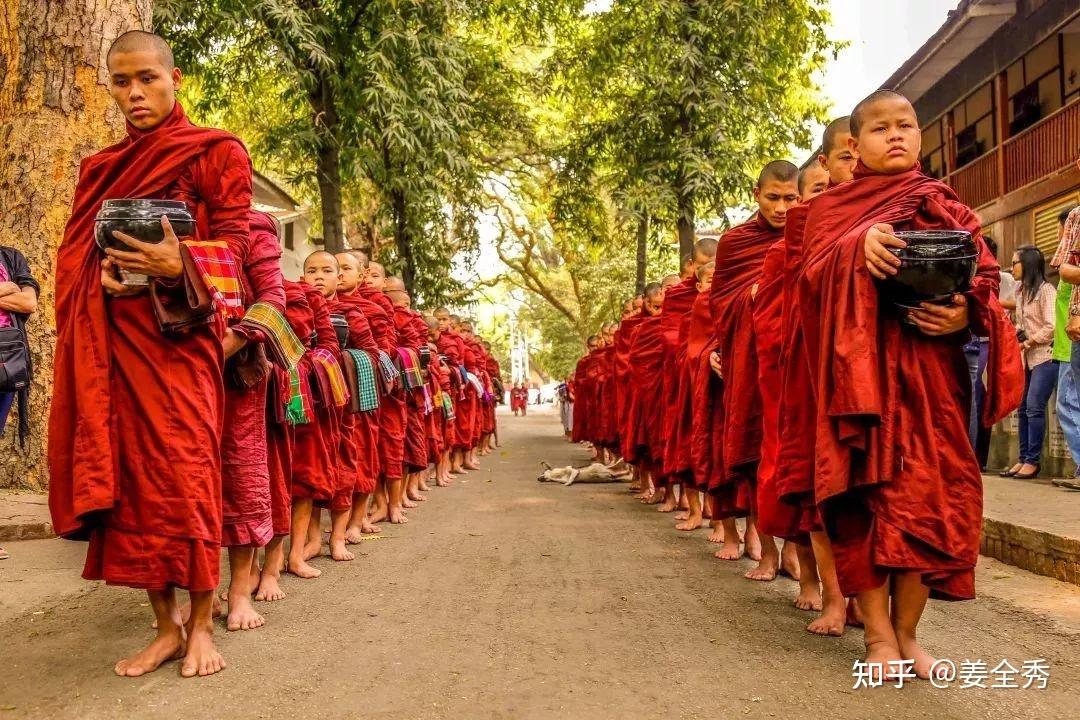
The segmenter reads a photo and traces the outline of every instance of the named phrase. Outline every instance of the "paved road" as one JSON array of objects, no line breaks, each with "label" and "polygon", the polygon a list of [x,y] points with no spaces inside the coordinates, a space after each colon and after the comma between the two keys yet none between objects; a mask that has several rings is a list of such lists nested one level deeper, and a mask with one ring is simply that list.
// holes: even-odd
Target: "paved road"
[{"label": "paved road", "polygon": [[790,605],[794,583],[753,584],[740,578],[744,564],[712,560],[704,531],[688,535],[672,531],[669,518],[630,500],[623,485],[554,486],[535,482],[538,459],[560,464],[584,462],[586,453],[561,441],[554,415],[503,418],[503,448],[478,471],[449,489],[436,491],[405,528],[387,528],[385,539],[363,543],[357,561],[341,566],[321,559],[322,579],[288,582],[289,600],[264,607],[269,625],[256,632],[219,634],[229,669],[212,679],[182,680],[175,663],[141,679],[112,677],[111,663],[149,638],[149,611],[138,593],[78,581],[81,547],[61,540],[9,544],[14,558],[0,565],[0,718],[298,718],[742,718],[799,717],[1074,718],[1080,691],[1080,589],[990,562],[980,569],[980,600],[932,607],[926,619],[925,645],[946,657],[996,662],[1046,658],[1052,670],[1049,690],[935,690],[925,682],[902,689],[852,690],[851,663],[862,647],[859,633],[823,640],[802,631],[808,617]]}]

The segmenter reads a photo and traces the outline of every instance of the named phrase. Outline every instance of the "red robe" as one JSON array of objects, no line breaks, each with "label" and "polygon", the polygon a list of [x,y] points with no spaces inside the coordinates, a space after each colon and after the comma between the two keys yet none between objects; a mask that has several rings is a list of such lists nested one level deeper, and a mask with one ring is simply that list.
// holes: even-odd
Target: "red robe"
[{"label": "red robe", "polygon": [[192,126],[178,103],[162,124],[148,132],[127,125],[128,138],[83,160],[71,212],[57,258],[56,319],[57,333],[52,404],[49,423],[50,510],[55,531],[64,538],[90,540],[84,574],[85,578],[155,590],[177,587],[198,591],[214,590],[218,583],[222,518],[220,448],[224,396],[221,340],[225,325],[219,321],[175,336],[163,336],[153,315],[148,293],[107,299],[100,282],[100,253],[94,244],[93,223],[102,200],[112,198],[165,198],[185,201],[197,222],[196,238],[226,240],[232,248],[247,243],[251,184],[250,160],[240,141],[226,132]]},{"label": "red robe", "polygon": [[632,349],[639,329],[644,317],[640,311],[622,321],[616,340],[615,365],[616,382],[620,385],[621,391],[617,397],[616,411],[619,440],[619,453],[629,462],[633,452],[633,436],[631,428],[632,416],[634,410],[636,391],[632,381]]},{"label": "red robe", "polygon": [[[419,472],[427,467],[428,453],[423,400],[423,387],[407,391],[406,402],[407,409],[404,451],[404,459],[408,472]],[[400,346],[417,352],[427,344],[427,327],[422,315],[408,308],[395,307],[395,317],[399,323]]]},{"label": "red robe", "polygon": [[574,414],[571,439],[574,443],[588,441],[591,431],[589,427],[589,416],[591,389],[591,378],[589,374],[589,368],[594,359],[591,351],[579,359],[574,371],[575,385]]},{"label": "red robe", "polygon": [[[333,404],[333,399],[322,395],[319,391],[318,372],[309,352],[301,362],[301,370],[306,373],[306,380],[312,389],[313,406],[310,410],[310,422],[295,426],[292,489],[294,498],[309,498],[329,507],[333,501],[338,484],[338,452],[340,425],[340,412]],[[310,349],[323,348],[337,355],[340,351],[336,333],[331,323],[327,303],[320,291],[305,283],[299,283],[311,312],[313,340],[310,335],[299,337],[308,343]],[[299,324],[303,319],[291,316],[287,305],[287,318],[291,324]]]},{"label": "red robe", "polygon": [[593,370],[596,384],[595,407],[595,413],[596,425],[594,433],[594,442],[599,446],[607,448],[614,447],[615,438],[617,434],[614,428],[614,380],[613,376],[614,350],[614,345],[607,345],[597,350],[597,357]]},{"label": "red robe", "polygon": [[[379,432],[377,410],[357,413],[346,412],[342,419],[342,434],[340,467],[344,475],[335,493],[333,508],[340,510],[350,506],[353,494],[369,494],[374,491],[378,475],[378,454],[377,447]],[[348,349],[364,352],[377,364],[379,347],[367,315],[374,310],[369,301],[354,292],[347,295],[339,294],[331,304],[332,310],[344,316],[349,327]],[[344,361],[353,362],[348,357]]]},{"label": "red robe", "polygon": [[711,381],[712,371],[708,362],[714,328],[709,293],[698,293],[688,316],[686,349],[684,363],[683,397],[679,402],[682,409],[675,431],[685,444],[678,461],[686,463],[689,470],[684,476],[684,481],[699,490],[706,490],[711,472],[712,452],[710,438],[704,431],[708,426],[706,418],[699,415],[708,405],[708,393],[712,390]]},{"label": "red robe", "polygon": [[450,374],[451,398],[455,407],[455,419],[446,422],[446,432],[445,443],[448,448],[454,450],[463,450],[468,448],[467,441],[463,436],[464,420],[462,416],[464,397],[464,381],[461,375],[461,369],[464,365],[464,344],[459,334],[448,330],[441,332],[436,343],[439,352],[447,358]]},{"label": "red robe", "polygon": [[814,198],[809,207],[803,246],[804,259],[799,279],[800,311],[816,397],[815,496],[831,541],[841,588],[846,596],[881,586],[891,571],[918,572],[934,598],[961,599],[974,597],[974,574],[982,522],[980,468],[967,437],[971,385],[962,348],[968,332],[940,338],[928,337],[902,323],[894,307],[879,301],[876,283],[865,267],[863,236],[874,223],[889,223],[898,229],[969,229],[981,248],[977,275],[967,296],[972,330],[990,339],[987,392],[982,421],[989,425],[1018,406],[1024,379],[1014,330],[997,302],[998,264],[982,241],[979,220],[947,186],[915,169],[895,175],[880,175],[858,165],[855,179]]},{"label": "red robe", "polygon": [[711,424],[713,447],[712,473],[708,488],[714,496],[714,517],[745,516],[753,512],[754,486],[761,443],[761,406],[752,309],[751,288],[759,279],[766,252],[783,234],[756,214],[750,220],[724,234],[719,243],[710,295],[711,310],[715,323],[715,344],[721,359],[722,381],[712,373],[709,382],[716,388],[712,395],[713,411]]},{"label": "red robe", "polygon": [[631,436],[633,462],[639,464],[643,469],[658,475],[662,472],[662,446],[658,445],[659,429],[662,419],[657,411],[662,385],[661,369],[664,357],[663,328],[660,315],[645,317],[639,325],[631,350],[631,380],[634,391],[634,398],[628,430]]},{"label": "red robe", "polygon": [[696,277],[690,277],[666,291],[661,317],[664,330],[665,356],[663,362],[663,431],[662,435],[663,445],[664,475],[672,478],[673,482],[683,482],[689,473],[688,455],[682,452],[689,444],[678,432],[682,410],[680,403],[686,400],[683,388],[686,350],[690,313],[698,293]]},{"label": "red robe", "polygon": [[[266,416],[267,382],[265,378],[253,386],[245,388],[227,380],[222,446],[223,545],[227,547],[245,546],[262,547],[274,536],[270,484]],[[273,217],[253,210],[250,215],[251,232],[248,245],[233,252],[242,269],[246,305],[262,302],[282,312],[286,304],[280,265],[281,250]],[[242,353],[254,351],[254,346],[264,341],[262,334],[237,325],[232,330],[249,341]]]},{"label": "red robe", "polygon": [[[405,407],[403,390],[399,381],[380,398],[380,407],[378,413],[378,470],[382,479],[396,479],[404,476]],[[392,360],[396,357],[398,342],[398,332],[394,320],[394,306],[384,293],[365,283],[356,289],[355,296],[366,301],[365,310],[373,335],[381,350]]]}]

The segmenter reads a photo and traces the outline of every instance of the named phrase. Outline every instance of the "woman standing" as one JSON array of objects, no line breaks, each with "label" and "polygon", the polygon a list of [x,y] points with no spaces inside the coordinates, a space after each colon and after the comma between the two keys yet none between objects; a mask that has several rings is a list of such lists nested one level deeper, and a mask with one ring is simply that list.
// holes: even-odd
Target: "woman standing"
[{"label": "woman standing", "polygon": [[1045,432],[1047,403],[1055,388],[1057,376],[1056,362],[1051,358],[1054,333],[1054,310],[1056,291],[1045,278],[1045,262],[1042,253],[1033,246],[1022,246],[1013,255],[1012,274],[1019,283],[1016,300],[1017,328],[1025,371],[1025,386],[1019,410],[1019,460],[1000,476],[1028,479],[1038,476],[1041,468],[1041,456]]},{"label": "woman standing", "polygon": [[[30,374],[25,324],[28,317],[36,310],[39,285],[32,276],[25,256],[14,248],[0,245],[0,330],[6,346],[21,343],[22,347],[18,354],[12,354],[13,365],[27,364],[20,369]],[[19,442],[23,442],[28,432],[27,403],[29,388],[28,383],[19,382],[20,387],[16,389],[8,376],[7,367],[0,365],[0,435],[4,431],[9,413],[17,398],[19,402]],[[8,553],[0,546],[0,559],[7,559]]]}]

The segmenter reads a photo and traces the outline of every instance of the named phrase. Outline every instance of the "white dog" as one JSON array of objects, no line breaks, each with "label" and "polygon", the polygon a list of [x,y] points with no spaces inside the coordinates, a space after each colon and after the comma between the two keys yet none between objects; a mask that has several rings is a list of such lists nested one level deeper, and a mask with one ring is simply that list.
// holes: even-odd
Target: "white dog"
[{"label": "white dog", "polygon": [[546,469],[537,479],[541,482],[557,482],[567,486],[577,483],[604,483],[621,482],[623,478],[617,475],[604,465],[600,463],[594,463],[582,468],[577,468],[570,466],[559,468],[553,468],[543,460],[540,465]]}]

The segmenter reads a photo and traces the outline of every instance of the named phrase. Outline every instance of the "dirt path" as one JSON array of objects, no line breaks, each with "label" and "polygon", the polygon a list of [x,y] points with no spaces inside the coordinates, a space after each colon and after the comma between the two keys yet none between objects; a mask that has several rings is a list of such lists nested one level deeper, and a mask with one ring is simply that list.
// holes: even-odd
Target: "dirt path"
[{"label": "dirt path", "polygon": [[586,453],[561,441],[555,416],[543,414],[503,420],[503,448],[478,471],[449,489],[435,491],[406,528],[387,528],[384,539],[361,544],[357,561],[342,566],[320,559],[325,574],[318,581],[287,583],[288,601],[264,607],[269,624],[261,631],[218,635],[230,668],[211,679],[181,680],[176,663],[142,679],[112,677],[111,663],[150,636],[148,609],[137,592],[78,582],[81,547],[58,541],[9,544],[14,558],[0,568],[0,717],[99,718],[635,718],[828,717],[1073,718],[1080,691],[1080,589],[993,563],[981,568],[979,601],[931,607],[924,644],[947,657],[997,662],[1047,658],[1052,671],[1049,690],[933,689],[926,682],[900,689],[852,690],[851,663],[861,650],[859,633],[828,641],[804,633],[807,616],[790,606],[794,583],[755,584],[740,578],[744,564],[712,560],[704,531],[688,535],[672,531],[669,518],[628,499],[623,485],[554,486],[535,482],[538,459],[557,464],[584,463]]}]

